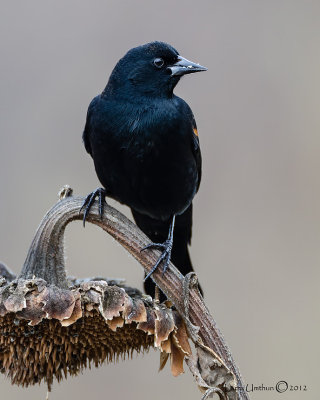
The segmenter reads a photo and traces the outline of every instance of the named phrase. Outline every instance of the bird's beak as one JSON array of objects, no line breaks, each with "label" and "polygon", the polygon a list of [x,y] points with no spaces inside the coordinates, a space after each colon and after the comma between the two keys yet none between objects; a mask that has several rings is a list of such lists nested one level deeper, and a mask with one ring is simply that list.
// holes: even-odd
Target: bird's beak
[{"label": "bird's beak", "polygon": [[178,56],[178,58],[177,62],[173,64],[174,65],[168,67],[169,70],[171,70],[171,76],[181,76],[187,74],[196,72],[205,71],[207,70],[207,68],[188,60],[180,56]]}]

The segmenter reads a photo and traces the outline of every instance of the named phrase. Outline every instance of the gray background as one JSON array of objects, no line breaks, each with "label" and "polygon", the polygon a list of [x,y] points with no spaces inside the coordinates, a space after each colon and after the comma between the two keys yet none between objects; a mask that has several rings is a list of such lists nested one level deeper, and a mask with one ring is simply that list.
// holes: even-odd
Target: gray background
[{"label": "gray background", "polygon": [[[29,0],[13,2],[2,1],[0,16],[1,87],[0,152],[1,221],[0,258],[17,273],[20,269],[37,226],[45,212],[56,201],[59,188],[66,183],[72,185],[76,194],[84,195],[99,186],[90,157],[85,152],[81,140],[87,107],[92,97],[102,90],[115,63],[129,48],[153,40],[164,40],[175,46],[183,56],[209,67],[208,72],[183,78],[176,91],[191,105],[197,120],[203,156],[203,182],[194,203],[194,230],[191,254],[208,303],[248,384],[271,386],[281,379],[293,385],[307,385],[308,392],[284,394],[253,392],[252,399],[316,399],[319,385],[319,279],[320,189],[319,182],[320,2],[305,0],[231,1],[219,0],[189,1],[42,1]],[[171,377],[168,368],[158,375],[159,354],[151,351],[130,361],[86,371],[80,376],[54,385],[51,399],[85,398],[92,397],[144,399],[198,399],[200,395],[189,374],[176,378]],[[126,277],[129,284],[141,287],[142,269],[119,245],[97,228],[74,223],[68,228],[66,240],[68,273],[81,277],[99,275]],[[14,387],[1,375],[0,380],[1,399],[45,399],[46,386],[23,389]]]}]

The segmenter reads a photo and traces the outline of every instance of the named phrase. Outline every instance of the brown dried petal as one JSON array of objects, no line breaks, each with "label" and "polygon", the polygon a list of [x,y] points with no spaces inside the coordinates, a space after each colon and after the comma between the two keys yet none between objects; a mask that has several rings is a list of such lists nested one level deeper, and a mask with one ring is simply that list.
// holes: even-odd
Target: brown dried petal
[{"label": "brown dried petal", "polygon": [[124,289],[114,286],[110,286],[105,289],[102,294],[100,298],[100,304],[99,309],[106,320],[110,320],[115,317],[120,316],[120,312],[124,310],[127,296]]},{"label": "brown dried petal", "polygon": [[183,320],[181,316],[175,311],[173,311],[174,320],[175,326],[176,327],[173,333],[172,334],[175,345],[181,349],[184,353],[184,354],[188,356],[191,355],[191,350],[185,325]]},{"label": "brown dried petal", "polygon": [[82,297],[83,301],[89,305],[93,308],[95,304],[98,305],[100,304],[101,293],[99,293],[94,290],[89,290],[89,291],[85,293]]},{"label": "brown dried petal", "polygon": [[160,360],[159,373],[164,368],[166,364],[169,357],[169,354],[165,352],[161,352],[160,355]]},{"label": "brown dried petal", "polygon": [[68,326],[72,324],[82,317],[83,313],[82,311],[80,294],[78,292],[76,298],[76,299],[72,314],[70,317],[70,318],[62,320],[61,323],[62,326]]},{"label": "brown dried petal", "polygon": [[82,301],[87,304],[86,308],[91,310],[93,309],[95,304],[99,306],[100,302],[101,296],[103,292],[108,286],[107,282],[103,281],[90,281],[88,282],[81,282],[80,286],[79,287],[79,292],[81,293]]},{"label": "brown dried petal", "polygon": [[142,300],[138,298],[129,298],[130,300],[130,306],[129,303],[124,312],[124,317],[126,321],[126,323],[131,323],[132,321],[137,322],[143,322],[147,321],[147,313],[146,308]]},{"label": "brown dried petal", "polygon": [[161,343],[161,352],[165,352],[169,354],[171,353],[171,337],[168,337],[170,338],[166,340]]},{"label": "brown dried petal", "polygon": [[24,319],[31,321],[28,324],[33,326],[41,322],[44,317],[45,319],[46,313],[43,309],[48,292],[48,290],[44,288],[40,293],[36,290],[31,292],[26,295],[26,307],[21,311],[17,312],[17,317]]},{"label": "brown dried petal", "polygon": [[172,375],[176,377],[182,373],[184,373],[183,363],[185,356],[184,352],[177,346],[176,346],[174,342],[172,342],[171,351],[171,369]]},{"label": "brown dried petal", "polygon": [[[174,322],[174,329],[171,333],[168,340],[163,341],[161,344],[161,350],[166,353],[170,353],[171,367],[171,371],[173,376],[177,376],[184,372],[183,363],[185,356],[191,354],[191,349],[188,340],[186,329],[184,323],[182,319],[176,311],[172,311],[173,318]],[[160,371],[164,366],[168,357],[164,356],[161,352],[160,359]]]},{"label": "brown dried petal", "polygon": [[43,309],[47,314],[47,319],[57,319],[61,321],[64,319],[67,319],[71,317],[74,308],[75,302],[75,298],[73,293],[69,290],[61,289],[54,286],[49,286],[43,298],[44,305]]},{"label": "brown dried petal", "polygon": [[107,324],[111,330],[115,332],[116,331],[118,327],[123,327],[124,323],[124,321],[122,317],[115,317],[111,320],[107,320]]},{"label": "brown dried petal", "polygon": [[105,280],[99,280],[97,281],[92,281],[82,282],[80,286],[80,290],[84,292],[91,291],[89,290],[94,290],[98,292],[98,293],[102,293],[109,285],[108,284]]},{"label": "brown dried petal", "polygon": [[155,347],[160,347],[162,342],[168,339],[169,335],[173,331],[174,327],[174,321],[173,319],[172,310],[162,307],[163,306],[158,306],[155,310],[156,317],[155,324]]},{"label": "brown dried petal", "polygon": [[155,332],[155,322],[156,316],[154,310],[149,310],[148,308],[147,313],[147,318],[146,322],[142,322],[138,323],[137,328],[149,334],[154,334]]},{"label": "brown dried petal", "polygon": [[26,285],[22,285],[17,282],[14,282],[5,287],[0,289],[0,301],[8,312],[16,312],[22,310],[26,305],[26,301],[25,296],[29,289]]}]

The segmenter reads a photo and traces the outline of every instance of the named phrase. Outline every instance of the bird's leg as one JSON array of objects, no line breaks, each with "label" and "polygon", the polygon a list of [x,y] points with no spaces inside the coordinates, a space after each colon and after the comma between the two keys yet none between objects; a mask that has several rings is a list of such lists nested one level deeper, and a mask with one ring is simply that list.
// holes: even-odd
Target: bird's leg
[{"label": "bird's leg", "polygon": [[164,263],[163,267],[163,271],[162,274],[164,274],[169,265],[170,261],[173,244],[173,236],[175,221],[175,215],[173,215],[169,230],[169,234],[167,240],[163,243],[151,243],[140,250],[143,251],[151,248],[153,249],[162,250],[162,253],[157,261],[151,270],[146,276],[143,281],[146,281],[158,267],[162,261]]},{"label": "bird's leg", "polygon": [[99,214],[101,218],[102,219],[104,208],[106,192],[107,191],[103,188],[97,188],[96,190],[88,194],[83,203],[81,208],[79,212],[79,214],[81,213],[82,209],[86,209],[84,210],[83,221],[83,226],[85,226],[85,222],[88,214],[89,213],[91,208],[94,203],[96,198],[98,197],[99,203]]}]

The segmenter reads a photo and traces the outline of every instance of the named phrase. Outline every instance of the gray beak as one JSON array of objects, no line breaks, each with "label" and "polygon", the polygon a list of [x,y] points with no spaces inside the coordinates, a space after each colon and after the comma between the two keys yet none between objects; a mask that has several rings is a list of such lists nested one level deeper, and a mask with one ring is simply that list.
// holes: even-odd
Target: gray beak
[{"label": "gray beak", "polygon": [[167,68],[172,71],[171,72],[171,76],[181,76],[187,74],[196,72],[205,71],[207,70],[207,68],[188,60],[180,56],[178,56],[178,61],[171,66]]}]

